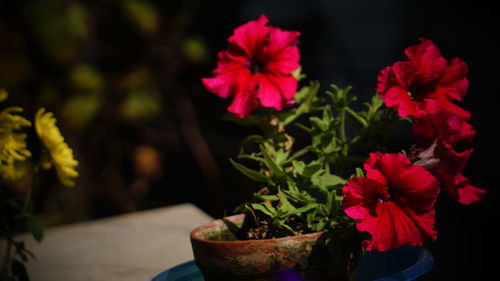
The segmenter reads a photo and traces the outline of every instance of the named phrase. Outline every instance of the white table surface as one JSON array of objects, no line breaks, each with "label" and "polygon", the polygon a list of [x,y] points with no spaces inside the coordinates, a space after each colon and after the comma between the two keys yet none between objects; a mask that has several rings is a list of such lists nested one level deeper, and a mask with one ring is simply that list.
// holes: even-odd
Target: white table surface
[{"label": "white table surface", "polygon": [[25,241],[27,249],[31,250],[36,256],[36,260],[31,260],[28,265],[29,274],[33,281],[133,281],[150,280],[159,273],[171,267],[193,259],[189,236],[190,231],[200,224],[210,221],[211,217],[192,204],[183,204],[151,210],[144,211],[91,221],[45,229],[45,236],[42,243],[37,243],[29,234],[23,234],[19,238]]}]

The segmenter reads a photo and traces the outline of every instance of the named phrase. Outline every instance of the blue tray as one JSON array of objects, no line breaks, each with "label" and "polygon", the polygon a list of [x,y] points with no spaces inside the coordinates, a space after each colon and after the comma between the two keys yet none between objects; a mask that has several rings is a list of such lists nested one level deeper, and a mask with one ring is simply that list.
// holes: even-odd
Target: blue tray
[{"label": "blue tray", "polygon": [[[425,248],[421,247],[403,246],[396,250],[383,252],[367,252],[358,265],[358,274],[355,281],[407,281],[414,280],[429,271],[433,264],[433,259],[431,254]],[[171,268],[157,275],[152,281],[204,281],[202,274],[196,265],[194,261],[189,261]]]}]

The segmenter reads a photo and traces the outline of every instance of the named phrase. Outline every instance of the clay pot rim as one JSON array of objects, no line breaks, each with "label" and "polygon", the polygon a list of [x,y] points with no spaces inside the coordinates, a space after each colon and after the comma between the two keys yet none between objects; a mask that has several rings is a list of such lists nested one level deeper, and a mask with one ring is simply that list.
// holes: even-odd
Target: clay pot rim
[{"label": "clay pot rim", "polygon": [[[284,237],[263,239],[251,240],[222,241],[210,240],[196,236],[196,233],[202,232],[203,229],[208,227],[208,226],[218,222],[222,224],[222,219],[216,219],[201,225],[192,230],[190,234],[190,238],[195,241],[208,244],[225,244],[230,245],[244,244],[255,243],[257,240],[261,243],[274,243],[288,240],[292,239],[293,240],[299,240],[311,238],[316,238],[321,236],[325,232],[316,232],[310,233],[294,236],[288,236]],[[237,220],[244,217],[246,214],[237,214],[235,215],[229,216],[223,218],[231,220],[229,221]]]}]

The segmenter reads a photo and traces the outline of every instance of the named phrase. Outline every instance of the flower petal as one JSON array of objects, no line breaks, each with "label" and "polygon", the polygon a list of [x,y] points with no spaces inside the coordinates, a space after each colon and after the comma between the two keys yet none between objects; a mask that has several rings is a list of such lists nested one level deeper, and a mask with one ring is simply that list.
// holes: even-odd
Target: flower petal
[{"label": "flower petal", "polygon": [[369,157],[365,160],[364,167],[364,168],[367,173],[367,178],[374,180],[385,186],[388,184],[387,180],[384,175],[378,168],[378,162],[383,155],[381,152],[376,152],[374,153],[370,153]]},{"label": "flower petal", "polygon": [[267,38],[269,33],[269,29],[266,25],[269,21],[265,15],[261,15],[258,20],[248,22],[238,27],[234,30],[234,34],[227,40],[231,43],[234,43],[244,50],[244,51],[248,57],[252,57],[256,55],[258,51],[262,46]]},{"label": "flower petal", "polygon": [[425,113],[418,109],[412,101],[410,96],[407,90],[398,86],[392,87],[383,94],[381,94],[381,97],[384,101],[386,106],[390,108],[394,108],[398,113],[401,117],[414,116],[418,117],[424,115]]},{"label": "flower petal", "polygon": [[465,205],[468,205],[482,201],[482,196],[486,194],[486,190],[478,188],[472,185],[468,184],[467,184],[461,188],[458,189],[458,202]]},{"label": "flower petal", "polygon": [[288,75],[299,67],[300,54],[296,45],[297,39],[300,35],[300,32],[294,31],[285,31],[278,28],[270,27],[269,40],[258,57],[259,60],[266,62],[265,71],[287,75]]},{"label": "flower petal", "polygon": [[432,41],[424,38],[420,38],[421,43],[420,44],[408,47],[405,51],[405,53],[410,61],[414,63],[418,68],[418,73],[424,77],[432,78],[436,78],[436,74],[441,72],[446,66],[447,62],[442,56],[438,48],[434,45]]},{"label": "flower petal", "polygon": [[451,98],[459,101],[465,96],[468,86],[468,81],[466,77],[468,70],[467,64],[458,58],[452,58],[449,64],[443,72],[439,85],[436,92],[442,92],[441,95],[445,95]]},{"label": "flower petal", "polygon": [[419,212],[426,212],[433,207],[440,190],[440,187],[436,179],[428,170],[423,167],[415,165],[412,165],[404,169],[400,169],[391,180],[391,192],[395,201],[397,201],[400,205],[408,207]]},{"label": "flower petal", "polygon": [[300,58],[299,51],[297,46],[291,46],[287,47],[270,59],[266,60],[262,60],[267,62],[263,70],[263,72],[275,74],[290,75],[292,71],[293,71],[299,68],[299,62]]},{"label": "flower petal", "polygon": [[249,88],[255,90],[255,95],[259,100],[259,102],[262,106],[274,108],[278,110],[282,110],[283,103],[280,92],[276,85],[271,82],[269,75],[258,73],[253,75]]},{"label": "flower petal", "polygon": [[369,216],[364,220],[357,224],[357,230],[369,232],[372,238],[367,244],[367,250],[374,250],[383,251],[395,249],[403,245],[419,246],[429,239],[436,240],[437,234],[433,229],[435,224],[435,210],[431,209],[426,213],[418,215],[410,209],[404,209],[393,202],[381,202],[377,205],[376,212],[377,216]]},{"label": "flower petal", "polygon": [[398,180],[398,176],[399,171],[403,168],[410,167],[411,163],[407,157],[400,153],[394,154],[383,154],[379,152],[377,153],[371,153],[369,158],[365,162],[364,166],[367,173],[367,177],[378,181],[382,183],[384,182],[380,180],[381,174],[384,178],[385,184],[390,184],[393,180]]},{"label": "flower petal", "polygon": [[381,94],[381,95],[386,93],[385,92],[389,90],[393,85],[391,77],[392,74],[393,76],[392,70],[392,66],[388,66],[383,69],[382,69],[377,77],[377,92]]},{"label": "flower petal", "polygon": [[266,75],[267,79],[278,89],[280,94],[282,98],[282,102],[285,103],[293,99],[296,93],[298,86],[298,82],[296,78],[291,75],[286,76],[280,75]]},{"label": "flower petal", "polygon": [[342,204],[345,213],[350,217],[357,220],[362,220],[366,218],[370,212],[374,215],[379,198],[388,196],[385,189],[384,185],[368,178],[360,177],[354,177],[346,183],[343,189],[344,198]]},{"label": "flower petal", "polygon": [[229,97],[232,90],[232,79],[233,79],[232,75],[221,75],[211,78],[202,78],[202,82],[206,89],[211,92],[216,94],[222,98],[226,98]]},{"label": "flower petal", "polygon": [[235,85],[234,93],[234,97],[231,103],[228,108],[228,111],[234,114],[239,118],[242,118],[248,115],[253,110],[258,107],[258,104],[254,92],[248,86],[249,82],[250,84],[251,73],[241,72],[241,75],[238,76]]},{"label": "flower petal", "polygon": [[230,51],[223,51],[218,53],[218,57],[217,68],[213,71],[214,77],[212,78],[202,78],[202,82],[206,89],[211,92],[214,93],[223,98],[229,97],[235,86],[235,85],[241,81],[240,76],[246,74],[242,74],[242,72],[249,72],[247,66],[249,62],[245,57],[233,55]]}]

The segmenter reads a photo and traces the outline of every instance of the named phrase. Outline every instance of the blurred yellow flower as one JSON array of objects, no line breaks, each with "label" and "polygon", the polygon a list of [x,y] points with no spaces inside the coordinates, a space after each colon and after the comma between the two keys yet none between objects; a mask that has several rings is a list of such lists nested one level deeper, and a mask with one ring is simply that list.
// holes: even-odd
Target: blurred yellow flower
[{"label": "blurred yellow flower", "polygon": [[[27,135],[17,131],[23,128],[31,126],[31,123],[23,117],[15,114],[24,111],[19,107],[8,107],[0,112],[0,175],[4,176],[10,179],[18,179],[23,173],[15,167],[15,161],[22,161],[27,159],[31,154],[27,147],[25,140]],[[0,88],[0,102],[6,99],[8,95],[6,91]]]},{"label": "blurred yellow flower", "polygon": [[47,169],[54,165],[55,169],[60,181],[66,186],[74,186],[75,182],[74,180],[79,174],[75,169],[78,165],[78,161],[75,160],[73,156],[73,150],[65,143],[64,139],[56,125],[55,126],[56,120],[52,112],[46,112],[44,108],[40,108],[36,114],[35,119],[35,128],[37,133],[47,152],[42,155],[42,168]]}]

